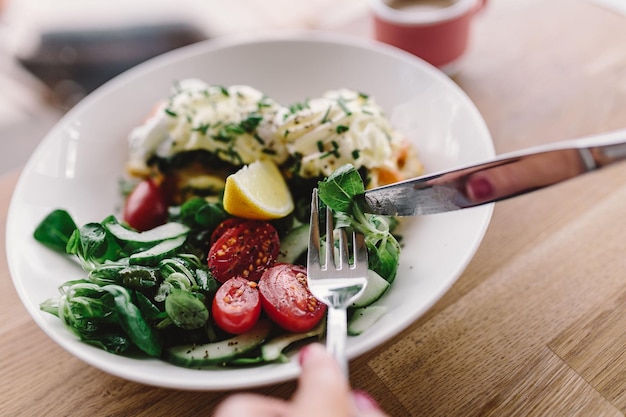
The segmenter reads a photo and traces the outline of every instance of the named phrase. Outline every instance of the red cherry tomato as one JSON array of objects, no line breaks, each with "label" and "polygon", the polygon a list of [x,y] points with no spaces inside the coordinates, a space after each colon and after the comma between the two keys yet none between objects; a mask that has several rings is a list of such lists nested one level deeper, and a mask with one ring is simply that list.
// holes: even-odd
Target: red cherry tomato
[{"label": "red cherry tomato", "polygon": [[216,227],[212,233],[210,242],[212,246],[223,233],[227,230],[245,221],[244,219],[235,217],[227,219],[223,221]]},{"label": "red cherry tomato", "polygon": [[326,311],[326,306],[315,298],[308,289],[307,282],[306,268],[302,266],[283,263],[278,263],[264,272],[259,282],[259,286],[262,308],[272,321],[284,329],[291,332],[304,332],[310,330],[323,318]]},{"label": "red cherry tomato", "polygon": [[237,275],[253,281],[258,281],[264,270],[275,263],[279,253],[280,245],[278,233],[274,227],[269,223],[261,221],[246,220],[232,227],[227,228],[221,236],[214,242],[209,251],[207,262],[209,268],[217,280],[223,283]]},{"label": "red cherry tomato", "polygon": [[123,212],[123,220],[130,226],[139,231],[143,231],[151,229],[166,222],[168,215],[168,209],[167,200],[165,194],[159,186],[151,178],[140,182],[130,194],[126,200]]},{"label": "red cherry tomato", "polygon": [[227,332],[234,334],[241,334],[250,330],[258,321],[261,311],[261,305],[257,283],[240,277],[235,277],[228,280],[221,286],[216,293],[212,305],[212,313],[214,321],[219,327]]}]

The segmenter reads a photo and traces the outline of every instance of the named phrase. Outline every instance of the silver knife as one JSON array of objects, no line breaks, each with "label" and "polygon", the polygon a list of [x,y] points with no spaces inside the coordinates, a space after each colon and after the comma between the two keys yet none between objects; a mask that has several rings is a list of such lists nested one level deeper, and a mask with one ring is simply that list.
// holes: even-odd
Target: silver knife
[{"label": "silver knife", "polygon": [[493,159],[431,174],[368,190],[363,194],[356,196],[355,200],[365,212],[393,216],[404,216],[434,214],[472,207],[513,197],[546,187],[626,159],[626,130],[622,130],[578,139],[553,143],[506,154]]}]

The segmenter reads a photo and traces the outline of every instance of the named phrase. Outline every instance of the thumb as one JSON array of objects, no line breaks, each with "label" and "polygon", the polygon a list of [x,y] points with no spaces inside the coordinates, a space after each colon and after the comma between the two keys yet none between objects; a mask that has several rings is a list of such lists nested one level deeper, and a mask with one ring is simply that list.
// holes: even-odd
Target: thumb
[{"label": "thumb", "polygon": [[295,408],[298,416],[325,416],[330,417],[339,416],[343,417],[352,415],[353,407],[350,385],[334,358],[330,355],[322,345],[315,343],[302,348],[300,355],[300,360],[302,371],[299,381],[298,389],[293,399]]}]

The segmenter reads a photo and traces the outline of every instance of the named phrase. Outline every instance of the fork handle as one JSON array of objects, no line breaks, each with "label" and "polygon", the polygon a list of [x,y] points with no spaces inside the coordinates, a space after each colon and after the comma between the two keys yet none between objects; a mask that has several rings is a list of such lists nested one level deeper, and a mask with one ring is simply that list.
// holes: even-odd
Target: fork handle
[{"label": "fork handle", "polygon": [[349,378],[348,363],[346,352],[347,328],[347,313],[345,309],[339,308],[334,308],[328,307],[327,320],[326,345],[327,349],[333,356],[339,364],[345,376]]}]

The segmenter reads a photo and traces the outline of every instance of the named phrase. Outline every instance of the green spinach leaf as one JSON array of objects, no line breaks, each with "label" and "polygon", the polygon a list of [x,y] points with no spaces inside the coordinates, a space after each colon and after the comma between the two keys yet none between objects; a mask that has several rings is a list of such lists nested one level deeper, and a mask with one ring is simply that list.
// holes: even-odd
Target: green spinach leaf
[{"label": "green spinach leaf", "polygon": [[36,228],[33,235],[37,241],[52,249],[65,253],[67,244],[77,227],[70,214],[66,210],[58,209],[49,213],[39,224]]}]

